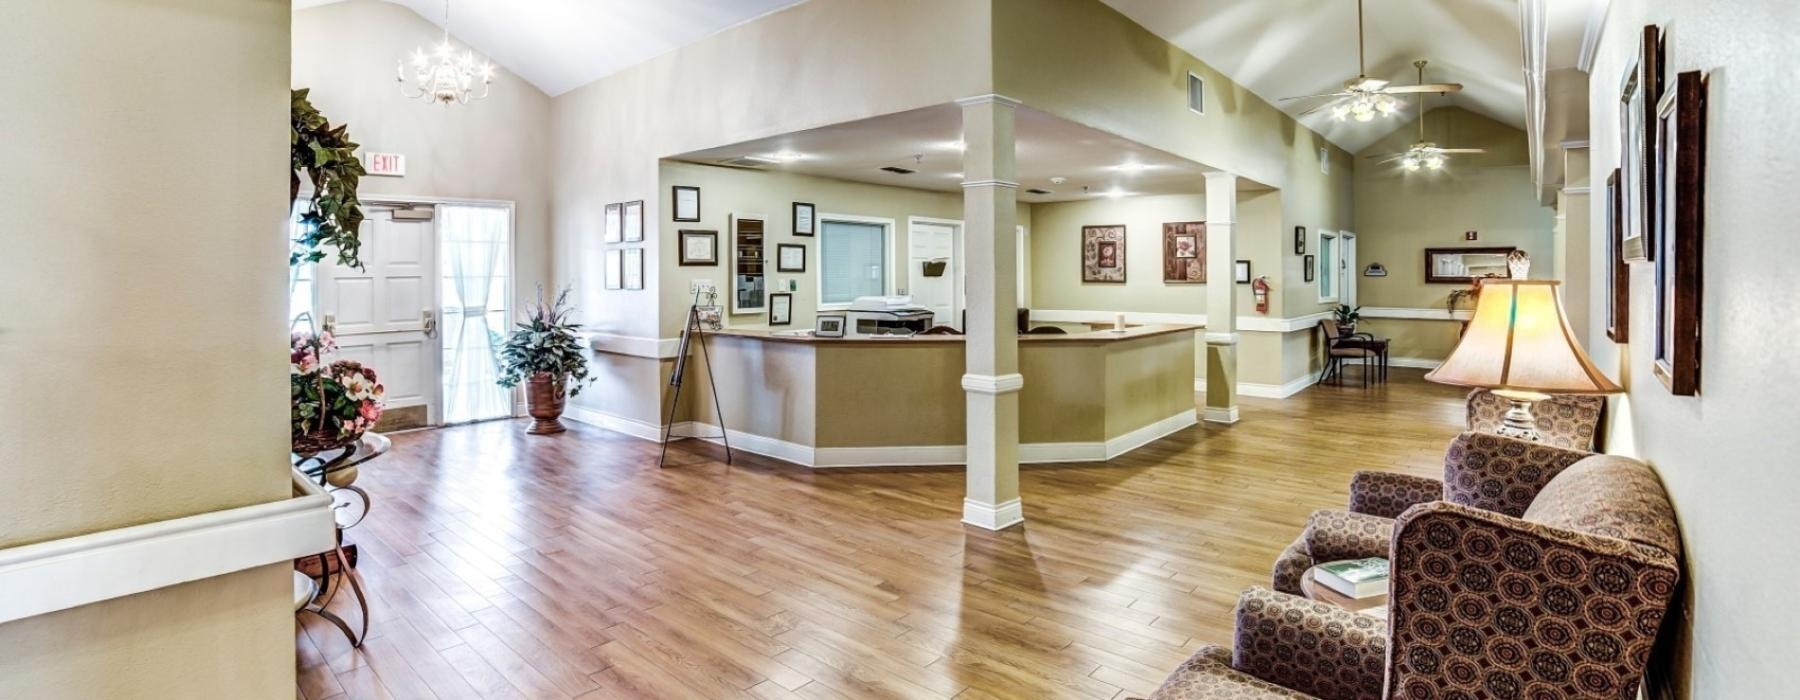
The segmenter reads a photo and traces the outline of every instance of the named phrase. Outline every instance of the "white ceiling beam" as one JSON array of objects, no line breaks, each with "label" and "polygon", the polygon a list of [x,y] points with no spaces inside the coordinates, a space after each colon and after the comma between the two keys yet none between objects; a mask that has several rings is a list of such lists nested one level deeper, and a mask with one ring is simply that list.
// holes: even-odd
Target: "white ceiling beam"
[{"label": "white ceiling beam", "polygon": [[1592,0],[1584,29],[1577,66],[1582,73],[1590,73],[1596,56],[1605,23],[1612,0]]}]

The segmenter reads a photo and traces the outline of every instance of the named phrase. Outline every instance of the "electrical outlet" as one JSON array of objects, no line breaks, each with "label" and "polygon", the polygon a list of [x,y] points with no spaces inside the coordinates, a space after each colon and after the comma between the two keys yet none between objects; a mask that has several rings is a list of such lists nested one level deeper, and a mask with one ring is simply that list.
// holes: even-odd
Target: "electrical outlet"
[{"label": "electrical outlet", "polygon": [[701,278],[690,279],[688,294],[698,293],[703,291],[712,292],[716,292],[716,285],[712,280]]}]

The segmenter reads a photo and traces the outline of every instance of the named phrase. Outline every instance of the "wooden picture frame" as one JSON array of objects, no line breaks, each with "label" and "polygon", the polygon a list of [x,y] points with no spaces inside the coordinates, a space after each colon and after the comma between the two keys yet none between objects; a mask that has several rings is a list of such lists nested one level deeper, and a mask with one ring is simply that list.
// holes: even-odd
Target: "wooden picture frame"
[{"label": "wooden picture frame", "polygon": [[792,202],[792,212],[793,236],[812,237],[816,236],[817,224],[816,207],[813,203],[799,202]]},{"label": "wooden picture frame", "polygon": [[1302,255],[1306,253],[1306,230],[1304,226],[1294,226],[1294,253],[1297,255]]},{"label": "wooden picture frame", "polygon": [[[1460,247],[1426,248],[1424,252],[1424,263],[1425,283],[1430,284],[1474,284],[1477,280],[1491,278],[1510,279],[1511,274],[1507,259],[1517,248],[1510,246],[1490,246],[1488,247]],[[1497,272],[1480,274],[1446,274],[1440,270],[1437,263],[1440,256],[1466,256],[1475,255],[1498,259],[1497,264],[1492,266]]]},{"label": "wooden picture frame", "polygon": [[718,232],[711,230],[691,230],[683,229],[678,232],[678,266],[715,266],[719,265],[718,244]]},{"label": "wooden picture frame", "polygon": [[792,302],[793,294],[786,291],[768,294],[769,318],[768,322],[770,326],[783,326],[792,324]]},{"label": "wooden picture frame", "polygon": [[622,209],[623,205],[619,203],[606,204],[604,209],[603,236],[603,243],[616,243],[621,241],[623,228]]},{"label": "wooden picture frame", "polygon": [[1252,279],[1252,264],[1250,260],[1236,260],[1234,263],[1234,281],[1239,284],[1249,284]]},{"label": "wooden picture frame", "polygon": [[640,242],[645,239],[644,204],[643,200],[635,200],[623,204],[623,233],[625,242]]},{"label": "wooden picture frame", "polygon": [[[795,244],[777,244],[776,272],[806,272],[806,246]],[[797,256],[797,260],[792,256]]]},{"label": "wooden picture frame", "polygon": [[1701,314],[1702,310],[1706,80],[1699,70],[1679,73],[1658,105],[1659,127],[1654,171],[1660,174],[1655,200],[1657,207],[1655,235],[1659,245],[1655,262],[1656,292],[1652,371],[1674,396],[1698,395],[1701,375]]},{"label": "wooden picture frame", "polygon": [[671,210],[673,214],[672,218],[673,222],[701,222],[701,191],[699,187],[674,185],[671,189]]},{"label": "wooden picture frame", "polygon": [[1605,265],[1604,278],[1605,331],[1608,338],[1619,344],[1629,343],[1629,316],[1630,282],[1629,267],[1624,260],[1622,247],[1623,227],[1623,188],[1621,169],[1615,168],[1607,177],[1604,217],[1606,228],[1604,233]]},{"label": "wooden picture frame", "polygon": [[1201,284],[1206,282],[1206,227],[1203,221],[1163,223],[1162,227],[1163,281],[1167,283],[1186,283]]},{"label": "wooden picture frame", "polygon": [[1126,226],[1122,225],[1107,225],[1083,226],[1081,239],[1082,283],[1125,283],[1127,279],[1126,268]]},{"label": "wooden picture frame", "polygon": [[1309,283],[1314,282],[1316,265],[1315,255],[1309,254],[1303,255],[1303,281]]},{"label": "wooden picture frame", "polygon": [[1662,74],[1663,36],[1656,25],[1646,25],[1642,30],[1638,55],[1622,79],[1621,92],[1621,166],[1624,182],[1624,232],[1621,249],[1625,260],[1634,262],[1652,260],[1657,248],[1653,228],[1656,206],[1653,194],[1658,177],[1652,155],[1652,147],[1657,141],[1657,110],[1664,88]]}]

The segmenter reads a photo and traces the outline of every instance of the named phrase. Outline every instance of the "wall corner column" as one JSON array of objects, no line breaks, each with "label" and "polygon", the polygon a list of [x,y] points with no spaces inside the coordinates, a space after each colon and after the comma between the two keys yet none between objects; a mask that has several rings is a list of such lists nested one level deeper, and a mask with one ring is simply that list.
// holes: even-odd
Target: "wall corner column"
[{"label": "wall corner column", "polygon": [[966,315],[965,372],[961,382],[966,394],[966,488],[962,522],[997,531],[1023,522],[1018,473],[1018,393],[1024,382],[1019,372],[1016,321],[1017,252],[1015,238],[1017,193],[1014,130],[1016,100],[990,94],[957,100],[962,110],[964,151],[963,199]]},{"label": "wall corner column", "polygon": [[1238,179],[1235,174],[1216,170],[1205,175],[1207,280],[1206,291],[1206,382],[1205,401],[1202,417],[1206,422],[1229,424],[1238,421],[1237,392],[1237,345],[1235,264],[1236,256],[1235,239]]}]

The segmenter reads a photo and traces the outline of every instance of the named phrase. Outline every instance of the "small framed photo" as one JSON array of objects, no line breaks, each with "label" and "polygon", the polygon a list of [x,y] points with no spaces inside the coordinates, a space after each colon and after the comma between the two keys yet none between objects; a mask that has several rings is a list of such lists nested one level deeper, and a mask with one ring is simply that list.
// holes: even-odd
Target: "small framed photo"
[{"label": "small framed photo", "polygon": [[699,187],[677,185],[672,187],[672,200],[673,222],[699,222],[701,218],[701,195]]},{"label": "small framed photo", "polygon": [[718,232],[710,230],[679,230],[679,256],[678,265],[683,266],[717,266],[719,262],[717,241]]},{"label": "small framed photo", "polygon": [[793,235],[809,237],[815,236],[816,228],[815,204],[800,202],[792,202]]},{"label": "small framed photo", "polygon": [[777,244],[777,272],[806,272],[806,247],[798,244]]},{"label": "small framed photo", "polygon": [[1303,259],[1303,266],[1304,274],[1303,281],[1308,282],[1314,281],[1315,275],[1315,256],[1311,254],[1306,254]]},{"label": "small framed photo", "polygon": [[603,241],[607,243],[621,242],[623,229],[622,218],[622,204],[614,203],[605,206],[604,236]]},{"label": "small framed photo", "polygon": [[623,276],[623,255],[621,250],[613,249],[604,251],[604,288],[610,290],[617,290],[622,288]]},{"label": "small framed photo", "polygon": [[769,325],[774,326],[790,325],[792,321],[792,293],[778,292],[769,295]]},{"label": "small framed photo", "polygon": [[1234,276],[1236,283],[1243,284],[1249,284],[1252,279],[1252,269],[1250,260],[1236,260],[1234,267]]},{"label": "small framed photo", "polygon": [[643,213],[643,200],[623,203],[623,233],[625,242],[636,242],[643,241],[645,236]]},{"label": "small framed photo", "polygon": [[716,331],[722,329],[723,311],[721,306],[714,304],[710,305],[701,305],[696,307],[696,318],[706,329]]},{"label": "small framed photo", "polygon": [[1294,226],[1294,253],[1298,256],[1306,253],[1306,230],[1304,226]]},{"label": "small framed photo", "polygon": [[840,314],[821,314],[816,317],[813,335],[817,337],[839,338],[844,337],[846,317]]},{"label": "small framed photo", "polygon": [[644,252],[642,248],[623,249],[623,288],[627,290],[644,290]]}]

